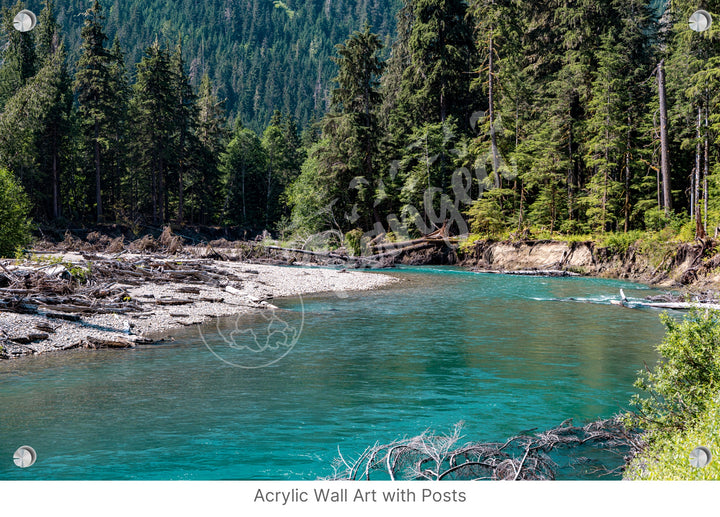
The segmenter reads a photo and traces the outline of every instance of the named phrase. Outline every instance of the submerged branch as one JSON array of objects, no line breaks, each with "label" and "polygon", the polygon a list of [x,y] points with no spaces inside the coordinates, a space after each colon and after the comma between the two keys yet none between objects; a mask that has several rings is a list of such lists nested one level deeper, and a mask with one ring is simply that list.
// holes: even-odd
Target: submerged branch
[{"label": "submerged branch", "polygon": [[[484,479],[507,480],[532,480],[555,479],[558,466],[549,455],[555,450],[588,447],[600,448],[625,455],[637,449],[639,433],[625,427],[620,416],[610,419],[593,422],[582,427],[573,426],[564,422],[560,426],[532,436],[520,435],[501,443],[490,443],[471,442],[459,446],[461,425],[457,425],[453,434],[439,436],[426,432],[418,436],[395,441],[388,444],[376,444],[365,451],[351,465],[341,456],[336,465],[336,473],[330,478],[337,480],[356,480],[358,471],[363,471],[365,479],[416,480],[467,480]],[[587,472],[592,474],[603,473],[607,475],[616,472],[616,468],[592,465]],[[587,458],[581,457],[573,461],[573,465],[593,462]]]}]

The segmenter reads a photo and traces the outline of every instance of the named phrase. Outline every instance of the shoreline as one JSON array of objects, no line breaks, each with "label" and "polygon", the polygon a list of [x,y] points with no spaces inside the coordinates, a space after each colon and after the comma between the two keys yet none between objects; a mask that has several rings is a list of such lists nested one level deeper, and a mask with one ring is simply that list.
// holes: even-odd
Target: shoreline
[{"label": "shoreline", "polygon": [[[209,322],[217,318],[273,309],[272,299],[317,293],[372,290],[398,282],[397,278],[387,275],[342,269],[331,269],[312,267],[292,267],[201,258],[202,269],[193,277],[174,280],[163,277],[156,281],[111,280],[98,287],[109,292],[114,302],[110,309],[102,309],[94,300],[77,308],[78,303],[89,296],[73,293],[71,298],[57,298],[71,305],[42,305],[55,302],[39,295],[30,297],[31,313],[21,313],[0,307],[0,361],[73,349],[126,348],[165,341],[172,331]],[[78,253],[48,252],[46,256],[56,262],[60,259],[62,265],[32,264],[4,265],[8,275],[46,275],[50,278],[66,275],[69,266],[86,267],[93,272],[97,264],[107,262],[118,268],[142,261],[152,260],[150,269],[164,273],[191,275],[199,262],[198,258],[124,254],[121,258],[111,254],[96,254],[90,260]],[[8,305],[8,296],[23,289],[1,288],[0,292]]]},{"label": "shoreline", "polygon": [[[273,309],[272,298],[338,291],[365,291],[399,282],[395,276],[354,268],[340,256],[331,259],[294,253],[290,250],[262,252],[222,241],[213,242],[209,247],[183,247],[171,239],[163,248],[155,250],[142,239],[118,253],[111,253],[112,244],[100,253],[97,245],[67,238],[67,242],[34,253],[29,261],[0,261],[0,360],[80,348],[133,348],[138,345],[167,341],[173,330],[206,323],[216,318]],[[622,257],[606,257],[589,243],[566,243],[550,241],[480,242],[450,263],[469,271],[492,273],[561,276],[583,276],[631,281],[662,289],[682,289],[685,293],[651,301],[659,305],[688,305],[688,295],[697,302],[715,302],[720,282],[720,269],[713,271],[714,262],[703,266],[706,270],[685,282],[688,271],[699,273],[699,251],[687,248],[673,262],[672,267],[651,267],[648,261],[631,252]],[[437,258],[426,249],[393,258],[398,265],[432,265]],[[706,291],[692,296],[692,290],[705,287]]]}]

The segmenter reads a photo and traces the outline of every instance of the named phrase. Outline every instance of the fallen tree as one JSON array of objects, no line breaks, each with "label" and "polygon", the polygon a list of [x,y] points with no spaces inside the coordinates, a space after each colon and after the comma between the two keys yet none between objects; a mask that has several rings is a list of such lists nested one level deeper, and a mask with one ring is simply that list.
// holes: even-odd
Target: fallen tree
[{"label": "fallen tree", "polygon": [[[461,444],[461,434],[462,424],[458,424],[451,435],[434,435],[427,432],[415,437],[399,440],[386,444],[376,444],[368,448],[354,461],[347,461],[341,453],[333,465],[335,472],[331,480],[375,480],[379,479],[402,480],[538,480],[555,479],[557,466],[550,453],[560,448],[575,449],[581,452],[588,448],[604,448],[628,459],[640,448],[640,433],[625,427],[620,417],[610,419],[597,421],[581,427],[573,426],[567,421],[557,427],[538,434],[529,434],[532,430],[513,437],[504,442],[472,442]],[[593,475],[610,475],[618,472],[579,454],[570,466],[573,470],[581,468]]]}]

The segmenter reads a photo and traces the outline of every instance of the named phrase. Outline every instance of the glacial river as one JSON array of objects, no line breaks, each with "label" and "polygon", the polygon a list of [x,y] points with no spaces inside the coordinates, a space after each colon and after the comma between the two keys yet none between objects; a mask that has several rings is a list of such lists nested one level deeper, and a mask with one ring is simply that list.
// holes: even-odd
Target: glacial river
[{"label": "glacial river", "polygon": [[[638,369],[657,360],[654,348],[664,334],[658,311],[628,309],[609,304],[623,288],[627,297],[640,299],[656,292],[639,284],[588,278],[539,278],[478,274],[453,268],[405,268],[392,272],[403,281],[391,287],[365,293],[338,293],[277,301],[274,316],[233,318],[177,332],[173,342],[125,351],[78,351],[0,362],[0,479],[94,480],[217,479],[312,479],[333,475],[332,464],[339,451],[347,458],[357,457],[367,446],[429,431],[448,433],[462,420],[464,441],[500,441],[529,428],[547,429],[571,417],[578,424],[613,415],[628,407]],[[13,465],[12,454],[21,445],[33,446],[39,456],[35,465],[24,470]],[[584,477],[570,469],[557,474],[562,478]],[[611,467],[620,459],[604,458]]]}]

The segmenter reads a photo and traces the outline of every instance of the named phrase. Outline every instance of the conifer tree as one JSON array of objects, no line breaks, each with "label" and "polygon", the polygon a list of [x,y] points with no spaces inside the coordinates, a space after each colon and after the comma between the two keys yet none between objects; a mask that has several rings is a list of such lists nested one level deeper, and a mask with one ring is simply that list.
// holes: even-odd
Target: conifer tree
[{"label": "conifer tree", "polygon": [[69,82],[65,71],[64,54],[60,49],[33,77],[8,100],[0,117],[0,164],[13,172],[24,187],[32,203],[35,215],[45,219],[55,216],[59,210],[58,177],[52,176],[59,174],[58,163],[59,149],[62,139],[63,118],[68,114],[71,97],[68,90]]},{"label": "conifer tree", "polygon": [[76,66],[75,89],[79,106],[79,114],[84,127],[84,133],[92,151],[95,192],[94,200],[96,221],[100,222],[103,217],[103,170],[102,149],[106,144],[108,137],[108,128],[114,119],[112,115],[115,105],[115,92],[110,70],[113,59],[104,46],[107,37],[103,27],[104,17],[99,1],[94,0],[92,5],[85,13],[85,21],[81,34],[83,39],[81,56]]},{"label": "conifer tree", "polygon": [[469,95],[469,84],[472,59],[475,53],[471,26],[468,21],[466,2],[459,0],[409,0],[413,13],[408,45],[411,61],[404,74],[401,89],[400,108],[408,114],[411,122],[416,125],[423,122],[444,122],[449,115],[466,125],[473,111]]},{"label": "conifer tree", "polygon": [[[137,75],[130,106],[133,137],[132,147],[134,152],[136,169],[134,173],[139,196],[134,200],[144,214],[149,213],[153,224],[158,225],[167,221],[169,202],[166,191],[169,171],[175,165],[174,140],[176,133],[178,98],[168,51],[156,38],[154,43],[146,49],[144,58],[137,66]],[[142,192],[149,188],[150,199]]]},{"label": "conifer tree", "polygon": [[323,136],[319,143],[313,147],[313,162],[317,167],[318,180],[325,185],[324,206],[331,207],[333,226],[343,231],[358,227],[371,227],[373,216],[374,189],[380,136],[377,112],[382,100],[379,90],[379,81],[383,66],[378,55],[382,47],[380,40],[366,25],[363,31],[356,32],[343,44],[337,46],[338,57],[334,58],[340,69],[335,79],[337,86],[332,92],[331,110],[323,119]]},{"label": "conifer tree", "polygon": [[224,148],[227,135],[226,120],[223,102],[218,99],[208,75],[202,76],[198,98],[198,118],[196,128],[196,134],[199,147],[198,151],[195,155],[197,175],[191,182],[189,186],[191,212],[190,221],[208,225],[212,220],[219,220],[224,200],[222,193],[221,180],[219,169],[219,157]]},{"label": "conifer tree", "polygon": [[296,126],[292,118],[288,116],[284,116],[276,110],[262,137],[262,145],[265,153],[267,165],[265,225],[268,229],[287,215],[284,211],[281,201],[282,194],[289,184],[299,175],[301,166],[300,143]]},{"label": "conifer tree", "polygon": [[37,140],[37,150],[41,168],[44,172],[43,176],[50,178],[52,204],[45,209],[45,217],[59,218],[62,211],[61,185],[62,181],[62,171],[69,169],[66,158],[67,150],[71,139],[70,122],[73,101],[72,88],[72,81],[67,69],[65,48],[60,35],[60,28],[55,17],[54,0],[45,0],[44,7],[39,16],[38,56],[44,67],[50,67],[53,71],[55,98],[45,120],[45,128]]},{"label": "conifer tree", "polygon": [[129,160],[129,145],[130,137],[128,129],[129,124],[127,113],[131,92],[125,61],[124,53],[116,36],[109,51],[111,58],[109,65],[109,76],[111,88],[114,92],[114,104],[109,112],[107,144],[103,149],[104,162],[107,172],[109,188],[108,199],[118,215],[126,210],[129,205],[128,195],[123,188],[123,180],[126,175],[126,170]]},{"label": "conifer tree", "polygon": [[59,40],[60,28],[56,18],[55,7],[55,0],[44,0],[43,8],[38,19],[36,39],[36,53],[39,61],[41,62],[53,54],[57,49],[61,42]]},{"label": "conifer tree", "polygon": [[191,87],[182,56],[182,46],[178,44],[171,58],[170,64],[176,100],[174,123],[176,134],[174,144],[175,155],[172,160],[176,165],[171,171],[173,176],[177,174],[177,223],[182,224],[185,218],[184,212],[185,206],[185,191],[188,172],[192,174],[191,166],[196,163],[192,158],[192,153],[197,151],[198,147],[194,130],[197,116],[197,98]]},{"label": "conifer tree", "polygon": [[13,20],[16,14],[26,7],[22,0],[18,0],[13,7],[2,9],[0,16],[1,21],[0,36],[4,44],[2,50],[2,66],[0,66],[0,107],[32,77],[34,76],[37,68],[37,58],[35,48],[35,36],[34,31],[20,32],[13,27]]},{"label": "conifer tree", "polygon": [[258,231],[263,227],[265,222],[264,211],[266,207],[267,191],[264,187],[264,182],[267,172],[266,157],[260,140],[254,132],[245,128],[238,122],[235,127],[232,137],[225,151],[220,158],[220,170],[222,171],[225,188],[225,199],[224,214],[226,223],[240,225],[247,230]]}]

